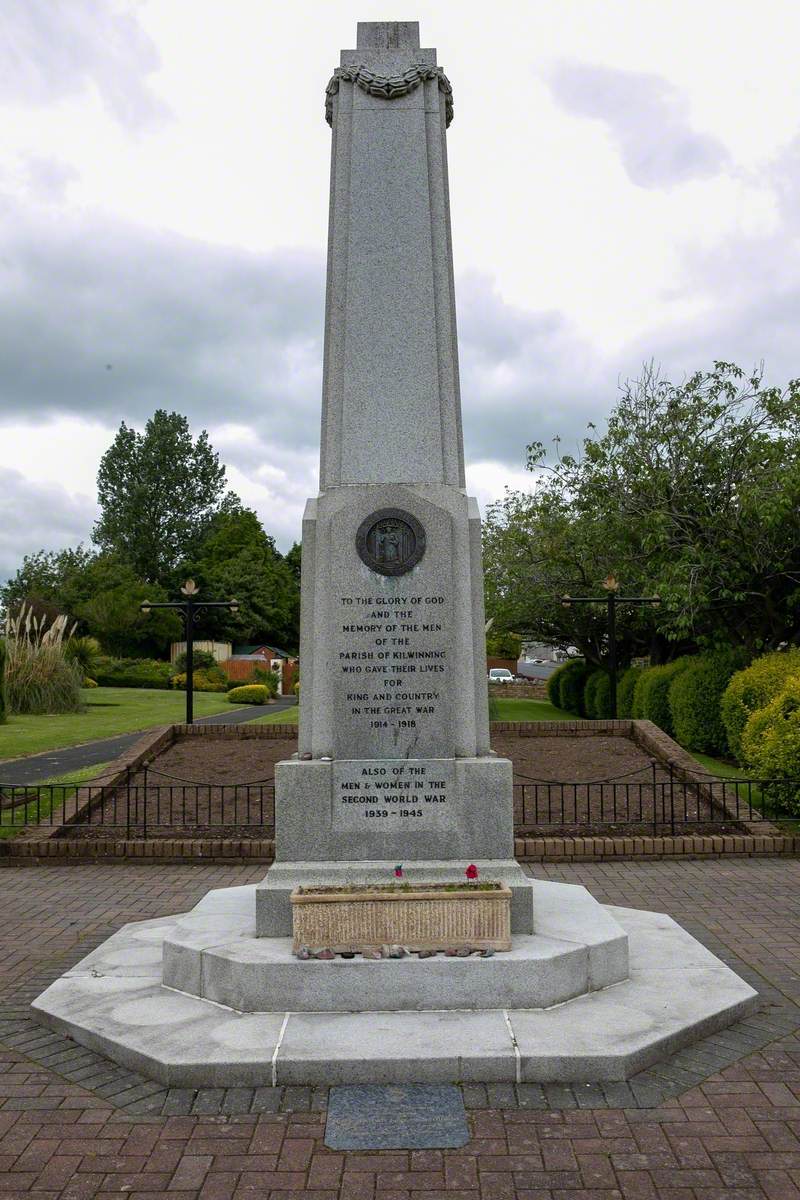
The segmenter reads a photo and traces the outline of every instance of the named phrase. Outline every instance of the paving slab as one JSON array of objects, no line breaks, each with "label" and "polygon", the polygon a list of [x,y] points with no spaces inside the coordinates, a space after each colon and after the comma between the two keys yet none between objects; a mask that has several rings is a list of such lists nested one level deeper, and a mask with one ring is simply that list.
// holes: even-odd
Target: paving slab
[{"label": "paving slab", "polygon": [[451,1085],[334,1086],[329,1094],[324,1144],[334,1150],[372,1150],[458,1148],[467,1144],[469,1133],[461,1089]]}]

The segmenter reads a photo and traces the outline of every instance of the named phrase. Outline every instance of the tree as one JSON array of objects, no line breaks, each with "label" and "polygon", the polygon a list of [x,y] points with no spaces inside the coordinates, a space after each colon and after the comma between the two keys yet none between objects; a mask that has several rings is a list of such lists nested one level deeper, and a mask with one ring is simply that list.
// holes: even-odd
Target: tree
[{"label": "tree", "polygon": [[157,585],[138,580],[132,572],[123,568],[120,572],[118,583],[95,593],[77,608],[76,613],[82,625],[99,640],[104,650],[111,655],[123,657],[137,657],[162,656],[168,651],[170,643],[184,637],[183,623],[175,611],[154,609],[150,614],[144,614],[139,610],[143,600],[162,601],[170,598],[166,590]]},{"label": "tree", "polygon": [[490,510],[486,520],[487,609],[501,627],[512,628],[558,645],[575,644],[594,662],[604,657],[604,613],[588,607],[562,609],[557,598],[565,592],[600,593],[601,580],[612,571],[629,593],[662,595],[662,608],[623,611],[621,659],[649,651],[657,662],[692,648],[739,643],[752,652],[771,648],[800,636],[800,381],[794,379],[783,389],[764,387],[761,369],[749,377],[734,365],[717,361],[710,372],[697,372],[682,384],[672,384],[650,365],[638,380],[628,381],[601,437],[591,428],[579,457],[562,455],[549,465],[540,442],[528,446],[528,466],[538,478],[532,495],[511,492]]},{"label": "tree", "polygon": [[155,609],[148,619],[138,612],[138,606],[143,598],[168,599],[164,590],[138,577],[133,569],[113,554],[100,554],[80,547],[55,553],[41,551],[24,559],[22,566],[2,591],[4,607],[13,614],[24,602],[36,614],[52,620],[55,615],[64,614],[77,624],[78,633],[97,638],[105,651],[122,657],[164,652],[171,641],[182,637],[180,620],[173,614]]},{"label": "tree", "polygon": [[122,423],[113,442],[101,460],[97,481],[101,515],[94,528],[94,540],[101,550],[116,555],[146,582],[163,582],[187,553],[191,553],[219,507],[225,488],[225,471],[203,430],[193,442],[186,417],[159,409],[147,423],[143,435]]},{"label": "tree", "polygon": [[521,638],[513,632],[495,631],[493,627],[486,635],[486,651],[488,656],[508,659],[512,659],[516,662],[520,657],[522,644]]},{"label": "tree", "polygon": [[225,640],[252,642],[260,641],[289,649],[296,647],[298,640],[299,614],[299,584],[294,570],[277,549],[254,512],[239,505],[217,514],[211,521],[208,529],[194,556],[183,565],[185,574],[195,579],[204,594],[217,599],[236,598],[240,605],[238,614],[212,610],[202,615],[203,634]]}]

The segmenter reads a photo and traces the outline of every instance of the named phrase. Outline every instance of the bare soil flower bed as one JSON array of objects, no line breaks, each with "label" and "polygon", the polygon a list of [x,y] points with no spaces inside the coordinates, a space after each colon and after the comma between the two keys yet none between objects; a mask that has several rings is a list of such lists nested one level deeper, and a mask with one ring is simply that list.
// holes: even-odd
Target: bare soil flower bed
[{"label": "bare soil flower bed", "polygon": [[[670,798],[668,769],[656,760],[625,736],[532,736],[503,732],[494,735],[491,743],[498,754],[513,760],[515,784],[515,828],[517,835],[544,836],[650,834],[669,825],[669,802],[672,798],[681,832],[709,832],[708,807],[678,781]],[[131,799],[120,793],[92,806],[92,824],[64,828],[60,836],[88,839],[108,837],[111,824],[124,836],[156,838],[192,838],[210,836],[225,838],[270,838],[274,832],[274,764],[297,751],[295,738],[216,739],[208,736],[184,738],[171,746],[150,765],[132,776]],[[735,820],[721,818],[714,824],[714,832],[743,832]]]}]

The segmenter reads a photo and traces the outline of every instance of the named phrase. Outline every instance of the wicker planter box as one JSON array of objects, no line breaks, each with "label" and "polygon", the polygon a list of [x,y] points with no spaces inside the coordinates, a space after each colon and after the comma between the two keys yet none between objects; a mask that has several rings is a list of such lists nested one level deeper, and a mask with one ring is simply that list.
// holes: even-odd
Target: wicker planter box
[{"label": "wicker planter box", "polygon": [[337,953],[357,952],[396,943],[410,950],[424,951],[466,948],[504,950],[511,949],[510,918],[511,890],[503,884],[479,887],[431,884],[405,889],[379,889],[368,885],[339,890],[332,888],[297,888],[291,895],[293,919],[293,944],[295,952],[302,946],[329,948]]}]

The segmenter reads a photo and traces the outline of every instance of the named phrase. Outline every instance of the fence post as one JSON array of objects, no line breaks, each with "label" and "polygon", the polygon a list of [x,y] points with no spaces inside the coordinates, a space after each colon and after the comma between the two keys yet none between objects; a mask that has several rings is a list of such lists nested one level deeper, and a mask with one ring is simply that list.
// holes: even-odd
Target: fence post
[{"label": "fence post", "polygon": [[143,836],[146,840],[147,834],[147,817],[148,795],[148,772],[147,765],[145,765],[143,771],[144,806],[143,815]]},{"label": "fence post", "polygon": [[651,761],[652,788],[653,822],[653,836],[656,837],[658,833],[657,807],[656,794],[657,782],[656,778],[657,770],[655,759]]},{"label": "fence post", "polygon": [[675,832],[674,792],[674,775],[672,762],[670,763],[669,770],[670,811],[671,809],[670,822],[671,835],[674,836]]}]

